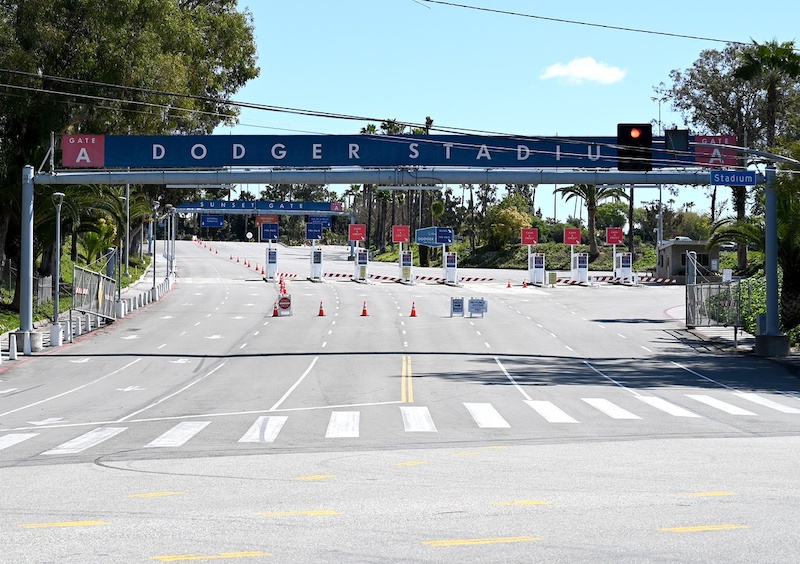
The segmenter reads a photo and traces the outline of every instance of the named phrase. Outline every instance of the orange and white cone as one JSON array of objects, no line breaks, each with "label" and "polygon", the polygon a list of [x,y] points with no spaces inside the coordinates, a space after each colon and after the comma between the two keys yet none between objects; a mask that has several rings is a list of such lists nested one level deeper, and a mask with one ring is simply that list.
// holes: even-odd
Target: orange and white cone
[{"label": "orange and white cone", "polygon": [[323,305],[322,301],[321,300],[320,304],[318,316],[325,316]]},{"label": "orange and white cone", "polygon": [[507,288],[511,288],[511,284],[510,279],[508,279]]},{"label": "orange and white cone", "polygon": [[361,316],[368,316],[366,301],[364,301],[363,304]]},{"label": "orange and white cone", "polygon": [[411,310],[410,317],[416,317],[417,315],[415,307],[415,302],[412,302],[412,306]]},{"label": "orange and white cone", "polygon": [[278,309],[277,300],[275,303],[274,301],[273,317],[279,317],[280,315]]}]

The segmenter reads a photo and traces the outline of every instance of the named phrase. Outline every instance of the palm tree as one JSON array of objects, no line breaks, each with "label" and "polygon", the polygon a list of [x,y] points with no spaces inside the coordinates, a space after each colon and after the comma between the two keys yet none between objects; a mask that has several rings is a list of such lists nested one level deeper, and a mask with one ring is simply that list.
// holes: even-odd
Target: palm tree
[{"label": "palm tree", "polygon": [[629,198],[624,189],[620,187],[598,186],[587,184],[578,184],[576,185],[557,188],[556,192],[561,193],[562,197],[567,201],[574,198],[578,198],[584,202],[587,210],[587,218],[589,245],[590,247],[589,255],[590,261],[595,260],[599,255],[596,233],[595,220],[597,206],[605,200],[610,198],[618,201]]},{"label": "palm tree", "polygon": [[744,50],[740,56],[741,64],[734,72],[734,76],[746,81],[763,81],[767,96],[766,119],[766,141],[769,148],[775,146],[777,114],[782,95],[779,88],[786,78],[795,79],[800,76],[800,55],[795,50],[793,41],[779,43],[775,40],[763,44],[753,41],[753,46],[749,49]]}]

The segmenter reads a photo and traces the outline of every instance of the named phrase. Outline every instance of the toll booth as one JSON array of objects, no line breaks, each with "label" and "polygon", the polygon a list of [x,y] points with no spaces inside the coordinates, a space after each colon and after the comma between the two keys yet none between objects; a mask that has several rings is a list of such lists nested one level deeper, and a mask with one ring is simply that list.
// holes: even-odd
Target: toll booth
[{"label": "toll booth", "polygon": [[574,253],[571,258],[571,279],[573,283],[588,283],[588,253]]},{"label": "toll booth", "polygon": [[356,251],[355,272],[354,279],[362,282],[367,280],[368,276],[368,251],[365,249],[357,248]]},{"label": "toll booth", "polygon": [[633,283],[635,282],[632,271],[632,254],[628,252],[617,253],[615,257],[614,274],[615,281],[627,283]]},{"label": "toll booth", "polygon": [[412,251],[402,251],[400,255],[400,275],[402,283],[412,283],[413,281],[412,273],[413,257]]},{"label": "toll booth", "polygon": [[310,280],[315,281],[321,281],[323,274],[323,252],[321,248],[317,247],[313,247],[311,251],[310,262],[310,268],[311,272],[310,276]]},{"label": "toll booth", "polygon": [[266,280],[274,280],[277,276],[277,249],[269,248],[266,251]]},{"label": "toll booth", "polygon": [[451,284],[457,283],[457,254],[454,252],[445,252],[445,279],[446,283]]},{"label": "toll booth", "polygon": [[536,285],[543,286],[546,284],[547,274],[545,270],[545,254],[541,253],[533,253],[529,255],[528,276],[529,283]]}]

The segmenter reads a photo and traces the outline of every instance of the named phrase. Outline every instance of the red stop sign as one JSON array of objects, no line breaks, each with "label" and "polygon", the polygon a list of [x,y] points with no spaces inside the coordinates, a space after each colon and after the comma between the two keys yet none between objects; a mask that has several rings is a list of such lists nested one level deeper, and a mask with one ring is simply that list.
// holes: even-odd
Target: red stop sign
[{"label": "red stop sign", "polygon": [[286,310],[290,309],[291,305],[291,298],[287,296],[282,296],[278,301],[278,307],[281,309]]}]

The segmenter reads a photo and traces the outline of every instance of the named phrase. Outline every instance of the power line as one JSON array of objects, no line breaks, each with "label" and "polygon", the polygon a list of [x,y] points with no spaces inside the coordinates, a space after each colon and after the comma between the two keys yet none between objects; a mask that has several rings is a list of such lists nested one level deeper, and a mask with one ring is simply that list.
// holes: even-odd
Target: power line
[{"label": "power line", "polygon": [[731,43],[741,45],[750,45],[744,42],[684,34],[619,26],[559,18],[550,17],[496,9],[478,6],[474,6],[439,0],[419,0],[422,2],[478,11],[546,21],[620,31],[677,38],[725,43]]}]

